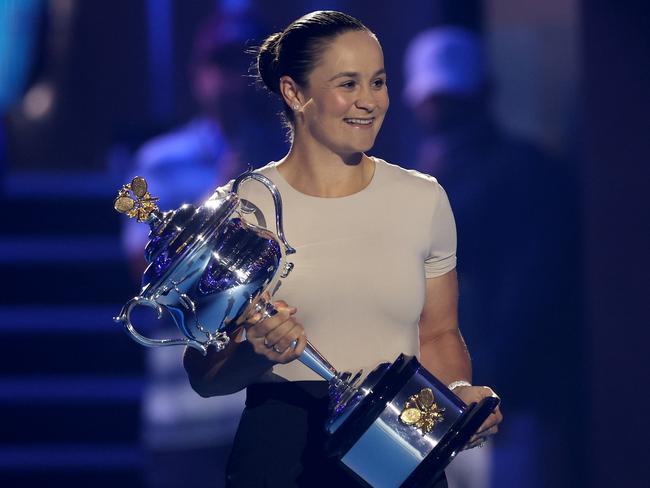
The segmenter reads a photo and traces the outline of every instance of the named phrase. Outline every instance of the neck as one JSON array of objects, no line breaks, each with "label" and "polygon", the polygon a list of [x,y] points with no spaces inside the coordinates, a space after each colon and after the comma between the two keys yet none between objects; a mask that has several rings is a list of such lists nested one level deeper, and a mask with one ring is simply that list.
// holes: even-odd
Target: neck
[{"label": "neck", "polygon": [[349,196],[362,190],[371,182],[374,172],[374,162],[363,153],[355,153],[347,155],[336,154],[326,147],[303,143],[296,137],[289,152],[280,162],[277,169],[291,186],[302,193],[313,196],[331,198]]}]

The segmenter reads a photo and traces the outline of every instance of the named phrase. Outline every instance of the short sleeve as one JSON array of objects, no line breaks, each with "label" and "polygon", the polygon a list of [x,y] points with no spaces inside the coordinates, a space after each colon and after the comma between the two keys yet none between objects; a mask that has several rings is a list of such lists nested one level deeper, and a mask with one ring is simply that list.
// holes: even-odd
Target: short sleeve
[{"label": "short sleeve", "polygon": [[429,252],[424,264],[426,278],[432,278],[440,276],[452,270],[456,267],[456,244],[457,246],[456,228],[453,213],[446,193],[440,185],[436,183],[437,191],[437,200],[433,212],[430,233],[430,243]]}]

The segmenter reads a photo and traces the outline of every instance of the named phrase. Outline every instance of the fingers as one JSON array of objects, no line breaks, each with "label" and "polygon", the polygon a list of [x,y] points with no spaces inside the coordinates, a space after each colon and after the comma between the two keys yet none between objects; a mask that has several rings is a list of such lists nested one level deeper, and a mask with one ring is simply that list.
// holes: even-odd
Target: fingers
[{"label": "fingers", "polygon": [[486,444],[487,440],[484,438],[479,438],[475,439],[469,441],[467,445],[462,449],[465,450],[476,448],[478,447],[480,448],[484,446]]},{"label": "fingers", "polygon": [[278,301],[273,304],[277,313],[267,317],[260,313],[255,313],[248,318],[247,338],[256,353],[264,356],[272,362],[281,363],[287,363],[297,358],[302,352],[307,341],[303,326],[295,320],[294,315],[297,311],[296,307],[291,307],[283,301]]},{"label": "fingers", "polygon": [[495,434],[497,433],[499,429],[498,426],[494,425],[494,426],[488,428],[484,430],[480,431],[475,434],[477,437],[481,437],[485,438]]},{"label": "fingers", "polygon": [[284,302],[275,302],[274,305],[277,313],[266,318],[262,313],[255,313],[249,318],[247,330],[247,337],[255,339],[264,337],[285,322],[290,319],[291,316],[296,313],[297,309],[292,307],[288,307]]},{"label": "fingers", "polygon": [[[264,292],[255,306],[250,305],[245,315],[238,320],[239,325],[243,325],[247,327],[254,325],[268,316],[263,314],[260,311],[264,309],[264,305],[269,303],[271,298],[268,292]],[[274,303],[275,308],[282,307],[288,307],[287,303],[282,300],[279,300]]]},{"label": "fingers", "polygon": [[[302,327],[300,327],[300,335],[295,339],[297,342],[294,348],[290,342],[288,347],[280,353],[278,353],[272,349],[277,356],[275,362],[284,364],[292,361],[298,358],[302,353],[304,349],[307,342],[307,338],[302,330]],[[278,346],[277,350],[282,350]]]},{"label": "fingers", "polygon": [[485,433],[488,433],[484,435],[492,435],[498,431],[498,425],[503,421],[503,416],[499,407],[497,407],[494,412],[492,412],[479,428],[476,435],[482,435]]},{"label": "fingers", "polygon": [[[498,425],[502,422],[503,416],[498,406],[486,419],[469,441],[464,449],[469,449],[482,446],[486,442],[488,437],[497,433],[499,429]],[[484,398],[492,396],[497,396],[491,388],[487,387],[466,387],[458,393],[466,403],[480,402]]]},{"label": "fingers", "polygon": [[467,444],[464,449],[469,449],[477,447],[481,447],[487,442],[488,438],[498,432],[498,425],[494,425],[484,430],[480,430],[472,436]]},{"label": "fingers", "polygon": [[469,443],[479,442],[484,441],[490,436],[496,434],[499,430],[497,424],[487,428],[479,431],[471,437]]},{"label": "fingers", "polygon": [[[486,432],[496,433],[498,429],[497,425],[504,419],[499,406],[490,414],[479,428],[476,435],[481,435]],[[489,397],[498,397],[494,391],[490,388],[485,386],[479,387],[471,387],[475,397],[472,401],[478,402],[484,398]]]},{"label": "fingers", "polygon": [[289,319],[268,332],[264,337],[265,346],[273,348],[274,346],[278,349],[284,351],[290,345],[292,341],[297,339],[300,337],[303,327],[292,318]]}]

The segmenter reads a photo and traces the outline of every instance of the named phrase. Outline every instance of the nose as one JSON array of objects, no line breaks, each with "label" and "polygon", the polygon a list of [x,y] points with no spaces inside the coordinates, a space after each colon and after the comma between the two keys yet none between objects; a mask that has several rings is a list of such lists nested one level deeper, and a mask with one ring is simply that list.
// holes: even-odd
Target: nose
[{"label": "nose", "polygon": [[355,103],[356,107],[369,113],[373,112],[377,106],[377,102],[375,94],[369,87],[365,87],[359,91],[359,95]]}]

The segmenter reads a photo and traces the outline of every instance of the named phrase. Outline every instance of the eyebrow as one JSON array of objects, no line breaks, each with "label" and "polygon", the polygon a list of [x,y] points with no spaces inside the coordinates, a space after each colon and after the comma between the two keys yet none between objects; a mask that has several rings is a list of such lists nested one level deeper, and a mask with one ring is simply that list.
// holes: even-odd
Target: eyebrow
[{"label": "eyebrow", "polygon": [[[359,74],[356,72],[340,72],[332,77],[327,81],[332,81],[336,79],[341,77],[345,77],[358,78]],[[385,68],[383,68],[374,73],[373,77],[383,74],[387,73],[386,72]]]}]

